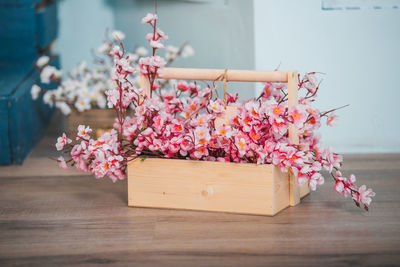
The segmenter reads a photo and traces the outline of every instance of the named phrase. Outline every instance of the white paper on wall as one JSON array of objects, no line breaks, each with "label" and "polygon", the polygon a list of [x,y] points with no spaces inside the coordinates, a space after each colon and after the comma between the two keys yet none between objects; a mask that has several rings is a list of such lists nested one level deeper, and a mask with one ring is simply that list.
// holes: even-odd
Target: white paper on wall
[{"label": "white paper on wall", "polygon": [[386,8],[395,9],[399,9],[400,11],[400,0],[322,0],[322,9],[325,10],[343,10],[366,9],[388,9]]}]

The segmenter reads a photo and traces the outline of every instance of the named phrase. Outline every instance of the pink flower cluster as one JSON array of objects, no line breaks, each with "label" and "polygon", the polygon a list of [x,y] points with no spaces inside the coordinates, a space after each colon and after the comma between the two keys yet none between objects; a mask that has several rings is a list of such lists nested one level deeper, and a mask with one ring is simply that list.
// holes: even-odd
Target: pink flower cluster
[{"label": "pink flower cluster", "polygon": [[125,177],[126,159],[120,154],[120,144],[118,141],[118,134],[116,130],[112,130],[104,134],[97,140],[92,139],[89,135],[93,130],[83,125],[79,125],[76,137],[76,144],[72,145],[72,140],[68,138],[64,135],[58,139],[56,144],[57,150],[66,150],[70,151],[71,158],[67,162],[62,156],[57,159],[61,168],[65,169],[69,163],[73,166],[75,165],[77,169],[83,172],[89,171],[91,173],[97,178],[102,178],[106,176],[112,179],[114,182]]},{"label": "pink flower cluster", "polygon": [[[136,89],[129,81],[128,77],[132,72],[124,64],[125,55],[123,50],[115,48],[115,70],[112,76],[116,86],[107,91],[108,100],[117,111],[117,120],[111,133],[106,133],[95,141],[89,137],[90,129],[83,126],[79,126],[75,145],[64,135],[58,139],[56,146],[58,150],[68,148],[72,157],[71,162],[83,171],[89,171],[99,178],[108,176],[115,180],[124,178],[127,161],[140,157],[154,157],[196,160],[277,165],[285,172],[290,171],[297,176],[299,184],[306,183],[314,190],[324,183],[323,170],[327,170],[335,181],[334,191],[345,197],[350,196],[359,207],[362,203],[367,210],[374,193],[364,185],[357,189],[354,174],[347,178],[342,176],[340,169],[343,157],[333,152],[332,148],[325,148],[321,146],[317,132],[323,122],[332,126],[336,120],[335,109],[325,112],[321,112],[312,106],[319,84],[315,73],[308,73],[300,80],[299,90],[304,93],[300,96],[298,105],[289,107],[286,84],[276,83],[266,83],[261,95],[256,99],[239,102],[237,95],[227,95],[227,104],[236,108],[236,112],[233,117],[224,123],[218,123],[225,115],[224,103],[216,97],[210,86],[200,86],[195,82],[178,82],[171,91],[158,90],[158,95],[150,98],[142,98],[140,89]],[[142,21],[154,27],[153,38],[148,38],[150,42],[166,38],[164,34],[156,28],[157,15],[148,14]],[[142,73],[150,78],[157,76],[159,65],[150,59]],[[299,144],[295,144],[289,139],[288,130],[291,123],[296,127],[300,136]],[[134,110],[134,116],[130,117],[125,114],[126,109],[130,104]],[[60,165],[65,166],[63,160],[59,159]],[[159,49],[153,46],[153,50]]]}]

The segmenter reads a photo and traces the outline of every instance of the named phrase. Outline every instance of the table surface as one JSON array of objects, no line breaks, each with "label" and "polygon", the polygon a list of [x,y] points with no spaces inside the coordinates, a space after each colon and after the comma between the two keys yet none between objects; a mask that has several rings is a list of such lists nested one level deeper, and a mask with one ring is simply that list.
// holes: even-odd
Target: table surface
[{"label": "table surface", "polygon": [[223,266],[227,265],[242,266],[321,266],[400,265],[400,155],[345,155],[344,174],[356,173],[359,181],[372,187],[377,194],[368,213],[358,209],[350,199],[344,199],[333,192],[333,181],[327,179],[326,183],[315,192],[303,199],[300,205],[286,209],[274,217],[205,212],[136,208],[127,207],[127,183],[123,181],[113,184],[109,179],[97,180],[74,171],[62,172],[40,152],[34,152],[24,166],[0,167],[0,266],[102,265],[107,264],[116,265]]}]

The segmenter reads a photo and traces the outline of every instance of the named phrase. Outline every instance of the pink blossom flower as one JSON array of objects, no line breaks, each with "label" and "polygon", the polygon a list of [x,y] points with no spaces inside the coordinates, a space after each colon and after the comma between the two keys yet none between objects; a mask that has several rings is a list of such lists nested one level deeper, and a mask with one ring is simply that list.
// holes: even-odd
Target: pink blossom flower
[{"label": "pink blossom flower", "polygon": [[343,161],[342,156],[339,155],[335,153],[333,153],[333,150],[330,146],[327,151],[326,149],[325,153],[326,164],[324,165],[325,169],[329,170],[329,172],[332,172],[333,168],[339,169],[342,161]]},{"label": "pink blossom flower", "polygon": [[246,140],[244,138],[238,137],[236,135],[235,140],[235,144],[238,150],[240,156],[244,156],[246,154],[247,150]]},{"label": "pink blossom flower", "polygon": [[110,53],[115,56],[120,57],[122,56],[122,51],[121,51],[119,46],[115,45],[115,47],[114,45]]},{"label": "pink blossom flower", "polygon": [[183,139],[180,144],[181,148],[181,151],[186,155],[188,151],[192,150],[194,146],[193,147],[193,143],[186,139]]},{"label": "pink blossom flower", "polygon": [[260,112],[259,108],[259,104],[256,102],[247,102],[245,105],[245,107],[249,112],[252,117],[258,119],[260,116],[259,112]]},{"label": "pink blossom flower", "polygon": [[59,151],[63,149],[65,145],[69,144],[73,141],[71,139],[67,137],[65,133],[64,132],[62,136],[57,138],[56,149]]},{"label": "pink blossom flower", "polygon": [[196,159],[200,159],[205,156],[208,156],[208,150],[204,147],[200,147],[198,148],[194,151],[193,155]]},{"label": "pink blossom flower", "polygon": [[146,128],[143,132],[140,133],[144,136],[151,136],[149,135],[153,134],[153,129],[149,127],[150,128]]},{"label": "pink blossom flower", "polygon": [[176,88],[180,91],[185,92],[189,90],[189,86],[187,82],[178,82],[176,86]]},{"label": "pink blossom flower", "polygon": [[305,111],[302,107],[298,105],[299,106],[291,106],[289,109],[289,115],[294,125],[298,128],[302,128],[307,118],[305,112]]},{"label": "pink blossom flower", "polygon": [[266,82],[264,87],[263,94],[264,97],[269,98],[272,96],[275,90],[275,89],[272,83],[268,82]]},{"label": "pink blossom flower", "polygon": [[339,194],[343,194],[345,190],[344,190],[345,188],[343,182],[340,180],[338,180],[335,185],[334,188],[335,192]]},{"label": "pink blossom flower", "polygon": [[311,178],[309,182],[310,189],[314,191],[316,190],[316,186],[318,185],[322,185],[324,182],[324,177],[319,173],[314,173],[311,177]]},{"label": "pink blossom flower", "polygon": [[161,29],[157,28],[156,33],[158,35],[158,39],[159,38],[163,40],[167,40],[168,39],[168,35],[165,34]]},{"label": "pink blossom flower", "polygon": [[211,88],[207,87],[204,88],[198,91],[198,96],[202,98],[208,98],[211,94],[212,90],[211,92]]},{"label": "pink blossom flower", "polygon": [[78,141],[79,137],[81,138],[85,138],[83,139],[89,138],[89,134],[93,131],[92,130],[88,125],[87,127],[83,125],[79,125],[77,129],[78,129],[77,135],[77,139]]},{"label": "pink blossom flower", "polygon": [[330,114],[327,118],[327,124],[328,126],[332,126],[332,127],[336,125],[337,123],[338,117],[336,115],[332,114]]},{"label": "pink blossom flower", "polygon": [[173,137],[170,141],[169,143],[168,150],[168,154],[169,156],[173,156],[175,154],[180,150],[181,146],[182,139],[181,139],[177,137]]},{"label": "pink blossom flower", "polygon": [[366,205],[370,205],[372,199],[370,199],[376,195],[375,192],[373,192],[371,188],[367,189],[366,186],[367,185],[363,185],[359,188],[358,193],[359,191],[359,196],[358,200],[362,203]]},{"label": "pink blossom flower", "polygon": [[166,63],[164,59],[158,56],[152,56],[150,57],[143,57],[139,59],[139,65],[141,74],[145,74],[144,75],[151,73],[155,73],[156,71],[157,70],[163,67]]},{"label": "pink blossom flower", "polygon": [[307,73],[303,78],[301,82],[301,83],[304,87],[305,88],[312,94],[314,94],[316,91],[318,87],[318,80],[315,74],[316,73]]},{"label": "pink blossom flower", "polygon": [[250,136],[254,142],[257,142],[261,137],[261,131],[260,131],[254,127],[253,126],[250,132]]},{"label": "pink blossom flower", "polygon": [[284,119],[280,118],[274,118],[276,119],[272,119],[271,124],[271,129],[274,133],[282,136],[287,132],[288,128],[288,126]]},{"label": "pink blossom flower", "polygon": [[202,126],[208,123],[212,116],[209,114],[201,114],[191,118],[190,124],[193,126]]},{"label": "pink blossom flower", "polygon": [[164,46],[161,42],[152,40],[150,42],[150,46],[157,49],[161,49],[165,47]]},{"label": "pink blossom flower", "polygon": [[284,114],[284,113],[286,109],[286,107],[282,105],[274,104],[273,106],[272,104],[269,110],[269,115],[273,117],[277,117],[276,118]]},{"label": "pink blossom flower", "polygon": [[238,93],[234,94],[232,94],[228,93],[227,96],[227,103],[235,103],[237,102],[239,97]]},{"label": "pink blossom flower", "polygon": [[208,128],[204,126],[200,126],[195,128],[194,135],[195,139],[196,147],[202,146],[206,146],[211,137]]},{"label": "pink blossom flower", "polygon": [[60,168],[65,169],[63,170],[67,169],[67,165],[65,159],[61,156],[57,158],[58,163]]},{"label": "pink blossom flower", "polygon": [[183,132],[184,131],[184,127],[183,123],[178,120],[173,120],[172,123],[172,132],[177,133],[178,133],[178,134]]},{"label": "pink blossom flower", "polygon": [[199,103],[197,100],[191,100],[188,106],[189,110],[190,113],[191,111],[191,113],[196,111],[198,109]]},{"label": "pink blossom flower", "polygon": [[230,138],[233,134],[232,130],[230,126],[226,126],[225,125],[221,126],[217,129],[216,130],[217,135],[222,136],[228,138]]},{"label": "pink blossom flower", "polygon": [[212,112],[217,113],[222,113],[223,111],[223,104],[221,100],[217,99],[218,100],[211,101],[209,105],[208,106],[208,107]]},{"label": "pink blossom flower", "polygon": [[156,19],[157,21],[158,17],[156,14],[147,13],[147,14],[143,19],[142,17],[141,23],[144,24],[148,23],[153,24]]}]

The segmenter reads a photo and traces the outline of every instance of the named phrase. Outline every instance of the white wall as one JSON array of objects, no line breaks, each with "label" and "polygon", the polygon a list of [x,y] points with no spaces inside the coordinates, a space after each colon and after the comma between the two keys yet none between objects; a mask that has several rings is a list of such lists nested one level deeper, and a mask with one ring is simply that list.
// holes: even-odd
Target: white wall
[{"label": "white wall", "polygon": [[[173,64],[178,67],[250,69],[254,69],[254,58],[253,11],[253,2],[240,0],[215,0],[211,1],[203,0],[158,0],[158,13],[159,17],[158,26],[168,34],[169,38],[166,43],[177,46],[187,41],[194,47],[195,56],[188,59],[181,59]],[[149,26],[140,23],[142,17],[149,12],[154,13],[154,0],[121,0],[117,1],[109,0],[110,5],[114,5],[115,17],[115,27],[127,33],[126,44],[131,48],[137,45],[149,46],[144,37],[150,30]],[[244,98],[253,97],[254,89],[253,84],[228,84],[228,90],[232,91],[239,90]]]},{"label": "white wall", "polygon": [[[175,66],[194,67],[225,68],[274,69],[281,63],[281,70],[297,69],[303,73],[309,71],[326,72],[319,96],[318,107],[324,110],[347,104],[351,106],[338,112],[340,119],[336,127],[322,129],[323,141],[343,153],[400,152],[399,121],[396,105],[400,95],[400,89],[397,80],[397,73],[400,60],[400,10],[391,9],[373,10],[321,11],[321,0],[256,0],[252,1],[236,0],[205,1],[175,0],[159,0],[160,25],[170,36],[170,44],[178,44],[189,40],[197,52],[194,58],[177,62]],[[119,28],[127,33],[127,45],[131,47],[137,44],[145,45],[144,34],[149,30],[139,23],[141,17],[147,12],[153,12],[153,1],[147,0],[66,0],[60,2],[59,14],[60,26],[58,45],[63,68],[70,69],[82,59],[91,60],[90,49],[96,48],[103,38],[105,28]],[[253,96],[250,86],[243,86],[245,97]]]},{"label": "white wall", "polygon": [[321,0],[279,0],[254,0],[255,44],[255,63],[257,69],[273,69],[281,62],[281,70],[297,69],[302,73],[310,71],[318,71],[327,73],[321,86],[317,105],[321,110],[325,110],[347,104],[351,106],[337,112],[340,117],[338,125],[332,128],[325,127],[321,131],[324,143],[333,146],[337,152],[348,153],[400,152],[400,125],[398,105],[400,94],[399,76],[400,48],[400,10],[391,9],[373,10],[321,11]]},{"label": "white wall", "polygon": [[113,29],[114,19],[113,11],[104,0],[66,0],[62,1],[59,1],[58,16],[59,20],[59,33],[56,48],[60,55],[62,68],[66,70],[70,70],[83,60],[87,60],[89,64],[93,59],[90,51],[93,47],[95,49],[101,44],[104,39],[106,28]]},{"label": "white wall", "polygon": [[[195,48],[195,56],[188,59],[182,59],[174,63],[174,66],[185,67],[214,68],[254,69],[253,1],[231,0],[158,0],[159,27],[165,31],[170,37],[166,44],[179,45],[187,41]],[[60,2],[59,10],[60,28],[58,44],[58,49],[61,55],[62,67],[68,71],[82,60],[91,61],[90,49],[95,48],[102,42],[105,28],[121,30],[127,34],[124,43],[129,50],[139,45],[148,46],[144,35],[151,29],[146,25],[141,25],[140,20],[149,12],[154,13],[154,0],[65,0]],[[254,88],[252,84],[229,84],[228,91],[240,91],[243,98],[253,97]]]}]

